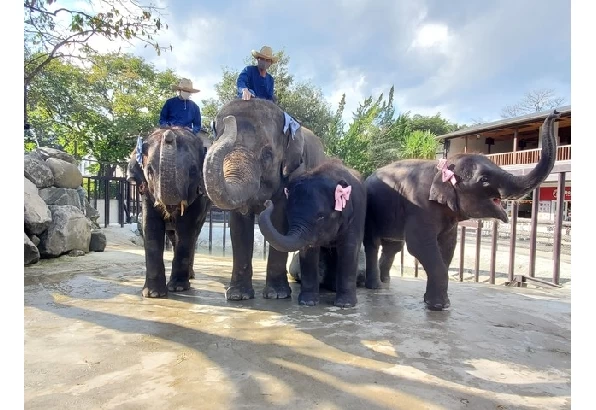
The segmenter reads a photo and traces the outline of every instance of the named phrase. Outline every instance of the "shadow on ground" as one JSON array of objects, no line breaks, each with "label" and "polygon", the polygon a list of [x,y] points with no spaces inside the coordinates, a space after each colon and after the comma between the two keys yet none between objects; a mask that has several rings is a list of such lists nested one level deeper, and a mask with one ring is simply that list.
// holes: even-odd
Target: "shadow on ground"
[{"label": "shadow on ground", "polygon": [[57,408],[131,408],[192,409],[280,408],[371,409],[493,409],[570,408],[570,292],[567,288],[550,290],[507,288],[470,283],[450,283],[451,311],[430,313],[421,304],[426,279],[393,277],[389,287],[373,291],[359,287],[357,308],[343,310],[332,306],[333,293],[323,294],[320,306],[309,308],[297,306],[298,284],[292,283],[293,295],[291,300],[264,300],[260,293],[264,285],[264,262],[254,260],[256,300],[227,302],[223,293],[230,274],[231,260],[201,255],[195,261],[196,276],[191,290],[157,300],[143,299],[139,294],[144,281],[144,258],[141,248],[108,247],[103,254],[90,254],[81,258],[46,261],[25,269],[25,405],[27,409]]}]

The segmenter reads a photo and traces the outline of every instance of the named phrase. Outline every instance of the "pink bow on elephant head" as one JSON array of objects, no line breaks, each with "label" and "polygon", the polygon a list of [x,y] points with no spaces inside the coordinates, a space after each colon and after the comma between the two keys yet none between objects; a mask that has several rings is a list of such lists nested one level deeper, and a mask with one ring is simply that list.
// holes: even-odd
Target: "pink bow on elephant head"
[{"label": "pink bow on elephant head", "polygon": [[344,188],[342,185],[338,184],[335,191],[335,211],[341,211],[345,208],[346,204],[349,199],[352,187],[348,186]]},{"label": "pink bow on elephant head", "polygon": [[440,159],[436,169],[439,169],[442,173],[442,181],[445,182],[449,180],[452,184],[453,185],[455,186],[457,182],[454,172],[448,169],[447,160],[445,159]]}]

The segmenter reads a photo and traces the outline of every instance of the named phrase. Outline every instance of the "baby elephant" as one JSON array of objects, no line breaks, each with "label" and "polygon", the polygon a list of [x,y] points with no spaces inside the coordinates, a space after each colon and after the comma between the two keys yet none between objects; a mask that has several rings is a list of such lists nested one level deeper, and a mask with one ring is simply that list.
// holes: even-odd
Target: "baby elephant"
[{"label": "baby elephant", "polygon": [[334,305],[341,307],[351,307],[356,305],[357,301],[356,293],[359,250],[363,240],[366,211],[366,193],[361,177],[356,171],[346,167],[337,159],[329,159],[313,169],[289,182],[284,190],[287,201],[287,232],[281,233],[274,228],[271,221],[273,206],[268,200],[265,210],[259,215],[259,225],[262,233],[271,246],[282,252],[299,252],[301,276],[301,291],[299,295],[299,304],[313,306],[319,303],[319,254],[321,248],[328,248],[335,256],[327,270],[334,272],[336,297]]}]

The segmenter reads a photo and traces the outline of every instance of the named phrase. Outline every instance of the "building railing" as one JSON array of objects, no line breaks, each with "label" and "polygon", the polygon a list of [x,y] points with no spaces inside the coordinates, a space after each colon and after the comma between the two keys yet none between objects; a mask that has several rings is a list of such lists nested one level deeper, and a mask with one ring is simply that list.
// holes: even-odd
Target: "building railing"
[{"label": "building railing", "polygon": [[[538,148],[536,149],[532,149],[514,152],[487,154],[487,157],[496,164],[500,166],[532,164],[538,163],[542,148]],[[563,146],[558,146],[557,149],[556,161],[562,161],[571,160],[571,145],[565,145]]]}]

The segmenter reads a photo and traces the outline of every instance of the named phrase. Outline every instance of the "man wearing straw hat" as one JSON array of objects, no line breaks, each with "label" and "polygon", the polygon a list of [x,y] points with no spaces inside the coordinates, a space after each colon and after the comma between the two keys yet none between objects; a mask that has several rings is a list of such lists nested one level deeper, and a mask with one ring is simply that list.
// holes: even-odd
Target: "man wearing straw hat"
[{"label": "man wearing straw hat", "polygon": [[186,78],[182,78],[177,85],[172,86],[172,89],[178,91],[178,95],[167,100],[161,110],[159,122],[160,126],[180,126],[188,128],[196,135],[201,129],[201,114],[198,105],[190,99],[191,94],[199,92],[201,90],[193,88],[192,81]]},{"label": "man wearing straw hat", "polygon": [[252,50],[251,55],[257,59],[257,65],[246,66],[239,75],[237,79],[237,96],[245,101],[255,97],[269,100],[276,102],[274,94],[274,78],[266,71],[270,66],[278,61],[277,57],[273,55],[271,47],[267,46],[263,46],[260,51]]}]

